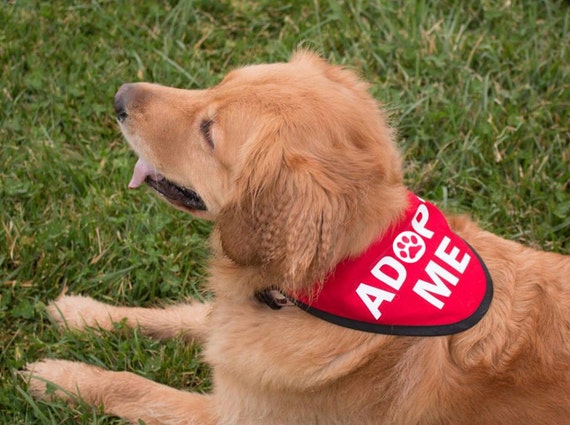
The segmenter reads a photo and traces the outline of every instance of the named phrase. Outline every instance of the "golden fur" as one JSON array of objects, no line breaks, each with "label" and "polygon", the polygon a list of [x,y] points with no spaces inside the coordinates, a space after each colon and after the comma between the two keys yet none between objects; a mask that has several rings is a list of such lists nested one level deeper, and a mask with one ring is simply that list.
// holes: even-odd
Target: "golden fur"
[{"label": "golden fur", "polygon": [[[210,89],[189,91],[142,83],[123,87],[118,93],[128,115],[120,127],[134,150],[170,180],[197,191],[208,210],[190,212],[216,223],[211,238],[213,253],[209,283],[216,299],[208,304],[193,303],[158,309],[115,307],[81,296],[64,296],[52,303],[49,310],[58,322],[74,329],[92,325],[112,330],[112,322],[122,320],[157,338],[169,338],[181,334],[204,343],[204,359],[213,369],[213,392],[206,395],[176,390],[125,372],[113,372],[76,362],[48,359],[28,366],[32,392],[43,398],[46,379],[115,415],[152,424],[343,424],[441,425],[446,424],[570,424],[570,259],[561,255],[536,251],[481,230],[466,217],[447,216],[454,230],[477,250],[488,266],[496,287],[489,313],[471,330],[445,337],[396,337],[350,330],[322,321],[293,306],[276,311],[257,301],[253,293],[274,284],[285,291],[304,289],[323,278],[340,259],[360,253],[405,209],[406,199],[400,155],[383,113],[356,75],[304,51],[296,53],[289,63],[250,66],[232,71],[220,84]],[[212,118],[211,147],[199,125]]]}]

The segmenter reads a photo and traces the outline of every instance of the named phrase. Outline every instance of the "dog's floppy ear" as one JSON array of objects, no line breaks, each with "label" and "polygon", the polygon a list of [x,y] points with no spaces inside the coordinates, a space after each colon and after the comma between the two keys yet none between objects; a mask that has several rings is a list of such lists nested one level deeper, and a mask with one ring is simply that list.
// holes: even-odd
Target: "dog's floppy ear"
[{"label": "dog's floppy ear", "polygon": [[266,271],[266,278],[276,278],[268,285],[280,285],[290,290],[305,289],[307,285],[322,280],[337,262],[346,257],[361,252],[381,230],[386,229],[405,207],[405,189],[403,185],[400,155],[393,141],[393,134],[377,104],[354,73],[328,64],[311,53],[301,52],[291,60],[296,69],[307,77],[301,80],[290,77],[290,90],[269,92],[263,119],[259,116],[246,142],[241,145],[236,167],[235,187],[229,201],[222,209],[217,219],[217,229],[224,253],[239,265],[257,266]]},{"label": "dog's floppy ear", "polygon": [[299,289],[306,284],[322,279],[328,270],[337,247],[335,234],[342,232],[346,218],[346,205],[336,202],[338,198],[319,181],[318,168],[296,163],[311,160],[297,155],[287,155],[280,137],[285,137],[281,131],[269,131],[263,136],[274,140],[257,140],[244,162],[242,174],[238,177],[235,197],[221,212],[217,220],[217,224],[224,253],[236,263],[246,266],[260,266],[290,289]]}]

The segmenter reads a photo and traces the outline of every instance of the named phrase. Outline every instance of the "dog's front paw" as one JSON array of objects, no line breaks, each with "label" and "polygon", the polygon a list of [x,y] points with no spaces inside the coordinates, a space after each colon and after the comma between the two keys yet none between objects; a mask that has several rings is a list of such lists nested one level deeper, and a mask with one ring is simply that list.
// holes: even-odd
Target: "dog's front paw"
[{"label": "dog's front paw", "polygon": [[91,395],[83,393],[88,390],[87,385],[94,382],[104,371],[97,367],[78,362],[59,360],[45,359],[38,362],[28,364],[25,370],[21,372],[22,377],[29,383],[29,389],[33,396],[38,399],[51,399],[55,397],[70,401],[74,400],[78,397],[82,398],[86,395]]},{"label": "dog's front paw", "polygon": [[66,327],[70,329],[84,330],[87,327],[99,327],[105,329],[112,329],[112,323],[109,313],[108,306],[89,297],[73,295],[64,295],[48,304],[47,310],[50,315],[60,327]]}]

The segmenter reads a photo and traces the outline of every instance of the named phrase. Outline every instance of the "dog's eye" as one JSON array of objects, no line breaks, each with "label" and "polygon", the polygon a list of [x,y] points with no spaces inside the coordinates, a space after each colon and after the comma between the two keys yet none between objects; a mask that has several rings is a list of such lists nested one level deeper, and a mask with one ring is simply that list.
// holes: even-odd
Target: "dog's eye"
[{"label": "dog's eye", "polygon": [[206,141],[210,146],[213,150],[214,146],[214,143],[211,132],[211,129],[214,122],[212,119],[206,119],[201,122],[200,126],[200,130],[202,133]]}]

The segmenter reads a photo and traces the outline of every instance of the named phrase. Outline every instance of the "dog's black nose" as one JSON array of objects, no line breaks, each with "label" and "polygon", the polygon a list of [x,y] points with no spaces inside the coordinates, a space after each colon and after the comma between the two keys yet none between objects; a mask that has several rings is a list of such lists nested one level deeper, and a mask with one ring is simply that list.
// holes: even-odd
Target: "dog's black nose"
[{"label": "dog's black nose", "polygon": [[133,84],[123,84],[119,89],[116,94],[114,98],[114,108],[117,119],[121,123],[125,121],[128,117],[127,107],[126,107],[128,100],[128,93],[132,85]]}]

